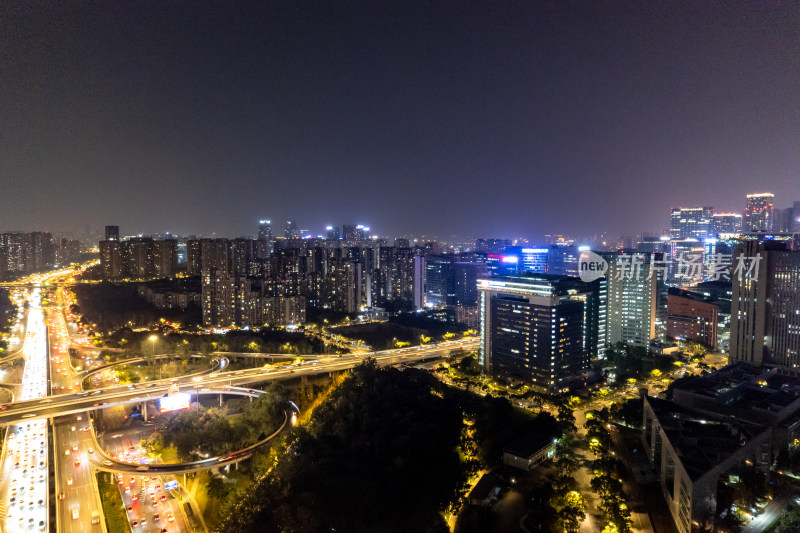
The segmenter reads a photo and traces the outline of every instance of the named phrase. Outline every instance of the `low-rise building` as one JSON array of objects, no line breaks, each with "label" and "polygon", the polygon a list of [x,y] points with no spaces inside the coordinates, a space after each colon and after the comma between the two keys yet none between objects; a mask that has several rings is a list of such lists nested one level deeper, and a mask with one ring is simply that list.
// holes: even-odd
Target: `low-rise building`
[{"label": "low-rise building", "polygon": [[536,433],[527,435],[511,443],[503,449],[503,462],[507,465],[523,470],[529,471],[542,462],[553,457],[556,448],[557,438],[552,435],[544,433]]}]

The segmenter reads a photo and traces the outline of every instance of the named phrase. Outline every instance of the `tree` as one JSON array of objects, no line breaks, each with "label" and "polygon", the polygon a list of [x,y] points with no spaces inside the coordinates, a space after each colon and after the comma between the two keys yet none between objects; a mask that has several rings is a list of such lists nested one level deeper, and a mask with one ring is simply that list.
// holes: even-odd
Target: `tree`
[{"label": "tree", "polygon": [[353,369],[350,375],[314,411],[309,423],[296,427],[285,452],[279,455],[274,468],[267,474],[225,514],[220,530],[232,533],[258,531],[448,531],[440,513],[459,497],[466,483],[467,472],[459,453],[464,421],[461,408],[453,396],[432,394],[434,380],[427,372],[378,368],[374,360],[368,360]]},{"label": "tree", "polygon": [[559,510],[558,517],[559,525],[568,533],[573,533],[579,531],[580,525],[586,517],[585,511],[586,507],[585,501],[577,491],[571,491],[565,495],[565,505]]},{"label": "tree", "polygon": [[577,429],[575,416],[574,415],[573,409],[566,405],[562,404],[558,406],[557,418],[559,425],[559,427],[562,433],[573,432]]}]

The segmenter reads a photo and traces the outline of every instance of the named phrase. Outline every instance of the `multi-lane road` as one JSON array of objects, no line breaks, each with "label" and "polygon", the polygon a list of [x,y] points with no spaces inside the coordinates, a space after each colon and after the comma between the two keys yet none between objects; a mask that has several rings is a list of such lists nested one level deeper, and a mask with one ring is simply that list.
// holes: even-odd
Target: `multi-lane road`
[{"label": "multi-lane road", "polygon": [[[102,506],[94,473],[90,465],[90,457],[94,452],[93,441],[89,432],[89,422],[87,413],[59,416],[53,420],[53,439],[55,463],[55,480],[57,531],[73,532],[105,531],[105,524],[102,518]],[[51,386],[56,386],[53,398],[57,398],[60,391],[81,391],[81,379],[69,363],[69,340],[63,314],[56,309],[51,309],[48,313],[48,328],[50,343],[50,364]]]},{"label": "multi-lane road", "polygon": [[[7,429],[0,468],[0,478],[4,481],[0,486],[0,512],[5,532],[42,531],[47,528],[49,499],[47,429],[45,420],[32,420],[18,423]],[[16,395],[21,401],[36,401],[47,394],[47,342],[43,311],[40,305],[40,290],[36,287],[30,291],[28,299],[27,326],[22,349],[26,360],[21,386]]]}]

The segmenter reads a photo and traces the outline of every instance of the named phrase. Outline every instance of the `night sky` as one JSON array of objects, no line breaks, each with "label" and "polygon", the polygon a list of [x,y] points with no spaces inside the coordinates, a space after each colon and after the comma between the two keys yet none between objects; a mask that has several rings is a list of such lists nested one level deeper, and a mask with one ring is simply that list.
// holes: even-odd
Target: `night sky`
[{"label": "night sky", "polygon": [[122,232],[216,233],[221,236],[255,235],[258,218],[270,217],[279,228],[287,217],[316,233],[329,223],[365,223],[382,235],[417,234],[518,237],[555,232],[586,235],[602,231],[634,233],[667,228],[669,207],[703,205],[742,212],[746,192],[775,192],[779,208],[800,199],[800,3],[624,2],[321,2],[104,2],[103,7],[84,2],[1,2],[0,11],[0,230],[77,230],[118,223]]}]

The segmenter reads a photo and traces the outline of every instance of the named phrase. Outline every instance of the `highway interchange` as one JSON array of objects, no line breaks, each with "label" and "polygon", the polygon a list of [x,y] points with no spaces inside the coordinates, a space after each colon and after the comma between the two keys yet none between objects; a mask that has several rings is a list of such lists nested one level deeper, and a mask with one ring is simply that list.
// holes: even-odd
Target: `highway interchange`
[{"label": "highway interchange", "polygon": [[[348,370],[370,355],[383,365],[410,364],[448,355],[454,349],[472,350],[478,346],[478,339],[469,339],[355,355],[319,356],[314,360],[285,366],[226,371],[227,361],[221,357],[218,365],[198,375],[151,381],[145,384],[112,387],[88,391],[82,391],[83,374],[70,365],[69,348],[72,344],[64,314],[56,304],[43,305],[41,301],[42,285],[73,275],[72,271],[64,270],[31,277],[12,286],[27,304],[15,329],[23,339],[12,344],[26,360],[23,377],[12,402],[0,405],[0,426],[6,434],[0,463],[0,475],[5,482],[0,485],[0,521],[3,532],[47,531],[54,522],[57,532],[107,532],[96,477],[97,471],[108,471],[109,475],[122,476],[120,490],[133,530],[175,533],[191,530],[184,523],[185,513],[178,513],[180,502],[173,499],[179,493],[160,489],[169,474],[191,472],[238,462],[251,456],[254,448],[278,434],[296,414],[288,408],[283,425],[272,435],[248,449],[190,464],[160,465],[141,465],[124,456],[124,449],[117,449],[117,457],[107,454],[98,442],[91,421],[91,411],[122,405],[152,402],[179,391],[197,398],[201,395],[258,395],[261,391],[247,387],[259,383]],[[48,442],[48,428],[52,430],[52,451]],[[159,507],[163,507],[164,520],[159,520]],[[49,458],[54,459],[51,478]],[[55,504],[51,505],[50,493],[54,495]]]}]

